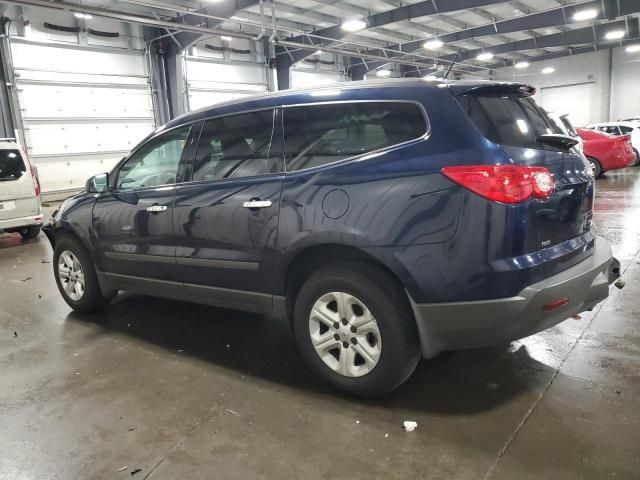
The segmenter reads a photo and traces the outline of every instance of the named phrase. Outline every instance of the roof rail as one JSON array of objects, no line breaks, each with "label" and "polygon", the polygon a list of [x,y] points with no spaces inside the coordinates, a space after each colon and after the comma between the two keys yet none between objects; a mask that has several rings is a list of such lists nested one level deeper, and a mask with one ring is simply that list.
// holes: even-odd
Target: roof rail
[{"label": "roof rail", "polygon": [[0,141],[16,141],[16,138],[14,137],[9,137],[5,138],[0,138]]}]

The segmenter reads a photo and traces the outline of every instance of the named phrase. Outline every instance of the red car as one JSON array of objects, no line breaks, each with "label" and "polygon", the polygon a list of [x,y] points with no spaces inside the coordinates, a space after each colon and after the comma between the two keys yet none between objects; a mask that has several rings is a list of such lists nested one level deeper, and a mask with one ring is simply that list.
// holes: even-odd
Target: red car
[{"label": "red car", "polygon": [[577,133],[583,140],[583,146],[584,154],[591,164],[594,172],[594,176],[597,177],[609,170],[624,168],[634,164],[636,157],[632,145],[630,135],[616,136],[588,129],[576,128]]}]

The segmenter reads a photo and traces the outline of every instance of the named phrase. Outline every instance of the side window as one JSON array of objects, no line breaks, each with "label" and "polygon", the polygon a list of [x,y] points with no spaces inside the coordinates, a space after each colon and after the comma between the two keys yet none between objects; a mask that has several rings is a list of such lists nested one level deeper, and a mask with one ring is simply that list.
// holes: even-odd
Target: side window
[{"label": "side window", "polygon": [[398,102],[341,103],[284,108],[285,142],[285,159],[287,171],[294,171],[326,164],[418,138],[425,134],[427,130],[426,120],[420,108],[414,104]]},{"label": "side window", "polygon": [[280,158],[277,152],[272,151],[272,135],[274,123],[274,110],[263,111],[222,117],[206,121],[200,135],[193,172],[193,180],[197,181],[256,176],[282,171]]},{"label": "side window", "polygon": [[625,126],[621,126],[619,127],[623,135],[630,134],[633,130],[633,128]]},{"label": "side window", "polygon": [[172,184],[176,183],[176,173],[191,126],[186,126],[169,131],[150,141],[133,154],[120,168],[117,181],[117,189],[124,190]]},{"label": "side window", "polygon": [[603,131],[609,134],[618,136],[620,133],[617,126],[613,126],[609,125],[610,126],[605,126],[600,129]]}]

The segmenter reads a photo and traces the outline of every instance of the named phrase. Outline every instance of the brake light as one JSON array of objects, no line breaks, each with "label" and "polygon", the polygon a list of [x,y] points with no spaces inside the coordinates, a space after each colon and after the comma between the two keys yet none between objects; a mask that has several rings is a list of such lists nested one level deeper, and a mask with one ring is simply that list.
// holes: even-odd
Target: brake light
[{"label": "brake light", "polygon": [[31,164],[30,166],[30,171],[32,176],[33,184],[34,184],[35,196],[38,197],[40,196],[40,186],[38,177],[34,168]]},{"label": "brake light", "polygon": [[537,166],[492,165],[475,165],[473,166],[461,166],[445,167],[440,171],[452,181],[477,194],[492,201],[508,204],[516,204],[521,203],[532,197],[543,201],[550,197],[554,189],[554,178],[546,168]]}]

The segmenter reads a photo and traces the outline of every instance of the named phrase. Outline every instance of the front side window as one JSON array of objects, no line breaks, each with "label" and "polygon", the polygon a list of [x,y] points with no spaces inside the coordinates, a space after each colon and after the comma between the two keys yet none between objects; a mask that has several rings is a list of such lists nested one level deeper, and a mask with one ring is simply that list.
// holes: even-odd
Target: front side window
[{"label": "front side window", "polygon": [[285,140],[285,159],[287,171],[295,171],[327,164],[350,157],[359,155],[419,138],[427,132],[426,120],[420,108],[415,104],[399,102],[342,103],[284,108]]},{"label": "front side window", "polygon": [[26,167],[21,157],[20,152],[16,149],[0,149],[0,181],[8,181],[19,180],[26,171]]},{"label": "front side window", "polygon": [[559,128],[548,116],[530,97],[518,95],[480,95],[471,94],[458,97],[459,102],[481,133],[494,143],[529,148],[549,148],[537,141],[540,135],[562,133]]},{"label": "front side window", "polygon": [[164,133],[145,144],[138,150],[124,163],[120,169],[117,182],[117,189],[126,190],[172,184],[176,183],[176,177],[178,166],[191,126],[185,126]]},{"label": "front side window", "polygon": [[205,122],[199,140],[193,172],[193,181],[203,181],[228,178],[248,177],[276,173],[282,171],[280,158],[278,152],[272,152],[272,136],[274,121],[274,110],[263,111],[227,116],[209,120]]}]

